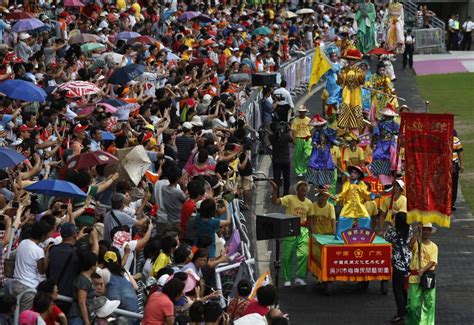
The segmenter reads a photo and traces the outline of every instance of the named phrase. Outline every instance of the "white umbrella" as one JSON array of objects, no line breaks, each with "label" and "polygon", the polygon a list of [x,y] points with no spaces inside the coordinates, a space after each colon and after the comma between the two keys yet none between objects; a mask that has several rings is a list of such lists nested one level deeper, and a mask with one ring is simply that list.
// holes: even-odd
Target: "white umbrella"
[{"label": "white umbrella", "polygon": [[121,179],[126,179],[130,180],[137,186],[145,173],[148,170],[152,163],[149,158],[146,151],[142,145],[131,147],[130,148],[118,149],[116,154],[119,160],[118,164],[111,164],[107,165],[106,170],[106,174],[112,174],[118,171]]},{"label": "white umbrella", "polygon": [[297,14],[293,13],[295,12],[288,11],[286,11],[282,13],[281,16],[281,17],[286,18],[293,18],[297,17]]},{"label": "white umbrella", "polygon": [[302,9],[301,9],[297,11],[296,10],[296,14],[300,15],[307,14],[313,14],[314,12],[314,10],[310,8],[304,8]]},{"label": "white umbrella", "polygon": [[103,53],[99,58],[105,60],[106,57],[108,56],[112,57],[113,61],[118,64],[120,64],[122,61],[123,57],[124,56],[118,53],[112,52],[105,52],[107,53]]}]

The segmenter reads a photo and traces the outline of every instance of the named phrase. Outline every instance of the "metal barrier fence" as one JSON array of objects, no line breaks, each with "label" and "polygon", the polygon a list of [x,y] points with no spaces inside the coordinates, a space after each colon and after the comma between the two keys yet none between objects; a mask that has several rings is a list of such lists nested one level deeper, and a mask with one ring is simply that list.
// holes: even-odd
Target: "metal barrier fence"
[{"label": "metal barrier fence", "polygon": [[428,29],[419,29],[413,30],[413,34],[415,38],[416,42],[415,49],[416,52],[425,52],[428,50],[432,52],[440,52],[444,51],[445,43],[445,31],[439,28],[432,28]]}]

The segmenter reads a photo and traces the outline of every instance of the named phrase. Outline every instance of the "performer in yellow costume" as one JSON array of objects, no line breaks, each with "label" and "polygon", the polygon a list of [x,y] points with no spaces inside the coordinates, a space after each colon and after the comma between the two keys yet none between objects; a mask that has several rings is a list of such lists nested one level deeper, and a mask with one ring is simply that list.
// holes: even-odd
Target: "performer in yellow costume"
[{"label": "performer in yellow costume", "polygon": [[387,49],[391,51],[395,51],[398,53],[404,53],[404,14],[403,5],[397,0],[393,0],[388,6],[384,16],[384,22],[387,28],[386,45]]},{"label": "performer in yellow costume", "polygon": [[356,65],[356,62],[362,58],[362,54],[357,50],[353,49],[349,49],[346,54],[345,58],[348,62],[348,66],[342,69],[338,77],[337,83],[342,86],[342,98],[341,113],[338,118],[338,127],[351,131],[358,136],[359,130],[363,125],[362,100],[362,90],[361,86],[363,86],[365,82],[365,75],[361,68]]},{"label": "performer in yellow costume", "polygon": [[371,100],[370,121],[374,123],[380,119],[381,115],[381,111],[385,108],[392,98],[388,96],[392,91],[392,83],[387,75],[385,71],[385,64],[382,62],[378,62],[376,74],[372,75],[367,84],[368,87],[372,89],[379,91],[377,92],[372,92],[371,96]]}]

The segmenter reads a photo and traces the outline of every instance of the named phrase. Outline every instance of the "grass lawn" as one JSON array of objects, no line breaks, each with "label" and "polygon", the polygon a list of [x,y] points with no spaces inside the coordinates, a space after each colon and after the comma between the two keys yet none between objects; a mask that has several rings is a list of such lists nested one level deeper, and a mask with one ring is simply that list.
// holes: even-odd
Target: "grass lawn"
[{"label": "grass lawn", "polygon": [[460,175],[460,180],[464,196],[471,208],[474,208],[474,73],[460,73],[458,74],[450,74],[426,76],[417,76],[416,78],[421,95],[426,100],[430,101],[429,108],[429,112],[434,113],[455,113],[455,126],[459,137],[464,147],[464,173]]}]

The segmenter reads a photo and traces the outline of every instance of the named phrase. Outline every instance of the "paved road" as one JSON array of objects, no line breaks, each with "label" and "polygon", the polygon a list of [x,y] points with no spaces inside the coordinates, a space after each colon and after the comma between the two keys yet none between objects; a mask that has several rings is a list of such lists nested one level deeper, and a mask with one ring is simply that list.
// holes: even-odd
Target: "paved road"
[{"label": "paved road", "polygon": [[[355,284],[338,282],[335,285],[335,293],[332,297],[325,296],[322,287],[316,283],[312,275],[307,275],[308,286],[304,287],[280,288],[280,303],[282,310],[289,313],[293,324],[388,324],[396,309],[393,295],[390,288],[388,296],[383,296],[380,292],[380,286],[378,282],[372,282],[365,292],[360,290]],[[437,271],[437,301],[436,324],[474,324],[474,218],[470,212],[462,196],[457,203],[458,209],[453,217],[451,229],[441,229],[431,238],[439,245],[439,265]],[[401,97],[407,98],[407,105],[418,111],[424,111],[425,106],[424,100],[420,97],[412,71],[404,71],[396,64],[397,81],[395,85]],[[270,196],[270,187],[264,184],[259,185],[253,204],[253,215],[248,222],[251,233],[255,234],[254,228],[255,214],[275,212],[282,212],[281,208],[272,206]],[[265,269],[273,261],[274,242],[256,242],[253,238],[255,248],[258,252],[257,258],[259,262],[260,270]],[[321,111],[320,92],[305,102],[313,114]],[[260,169],[264,170],[269,167],[269,159],[264,159]],[[292,170],[292,182],[295,183],[297,179]]]}]

